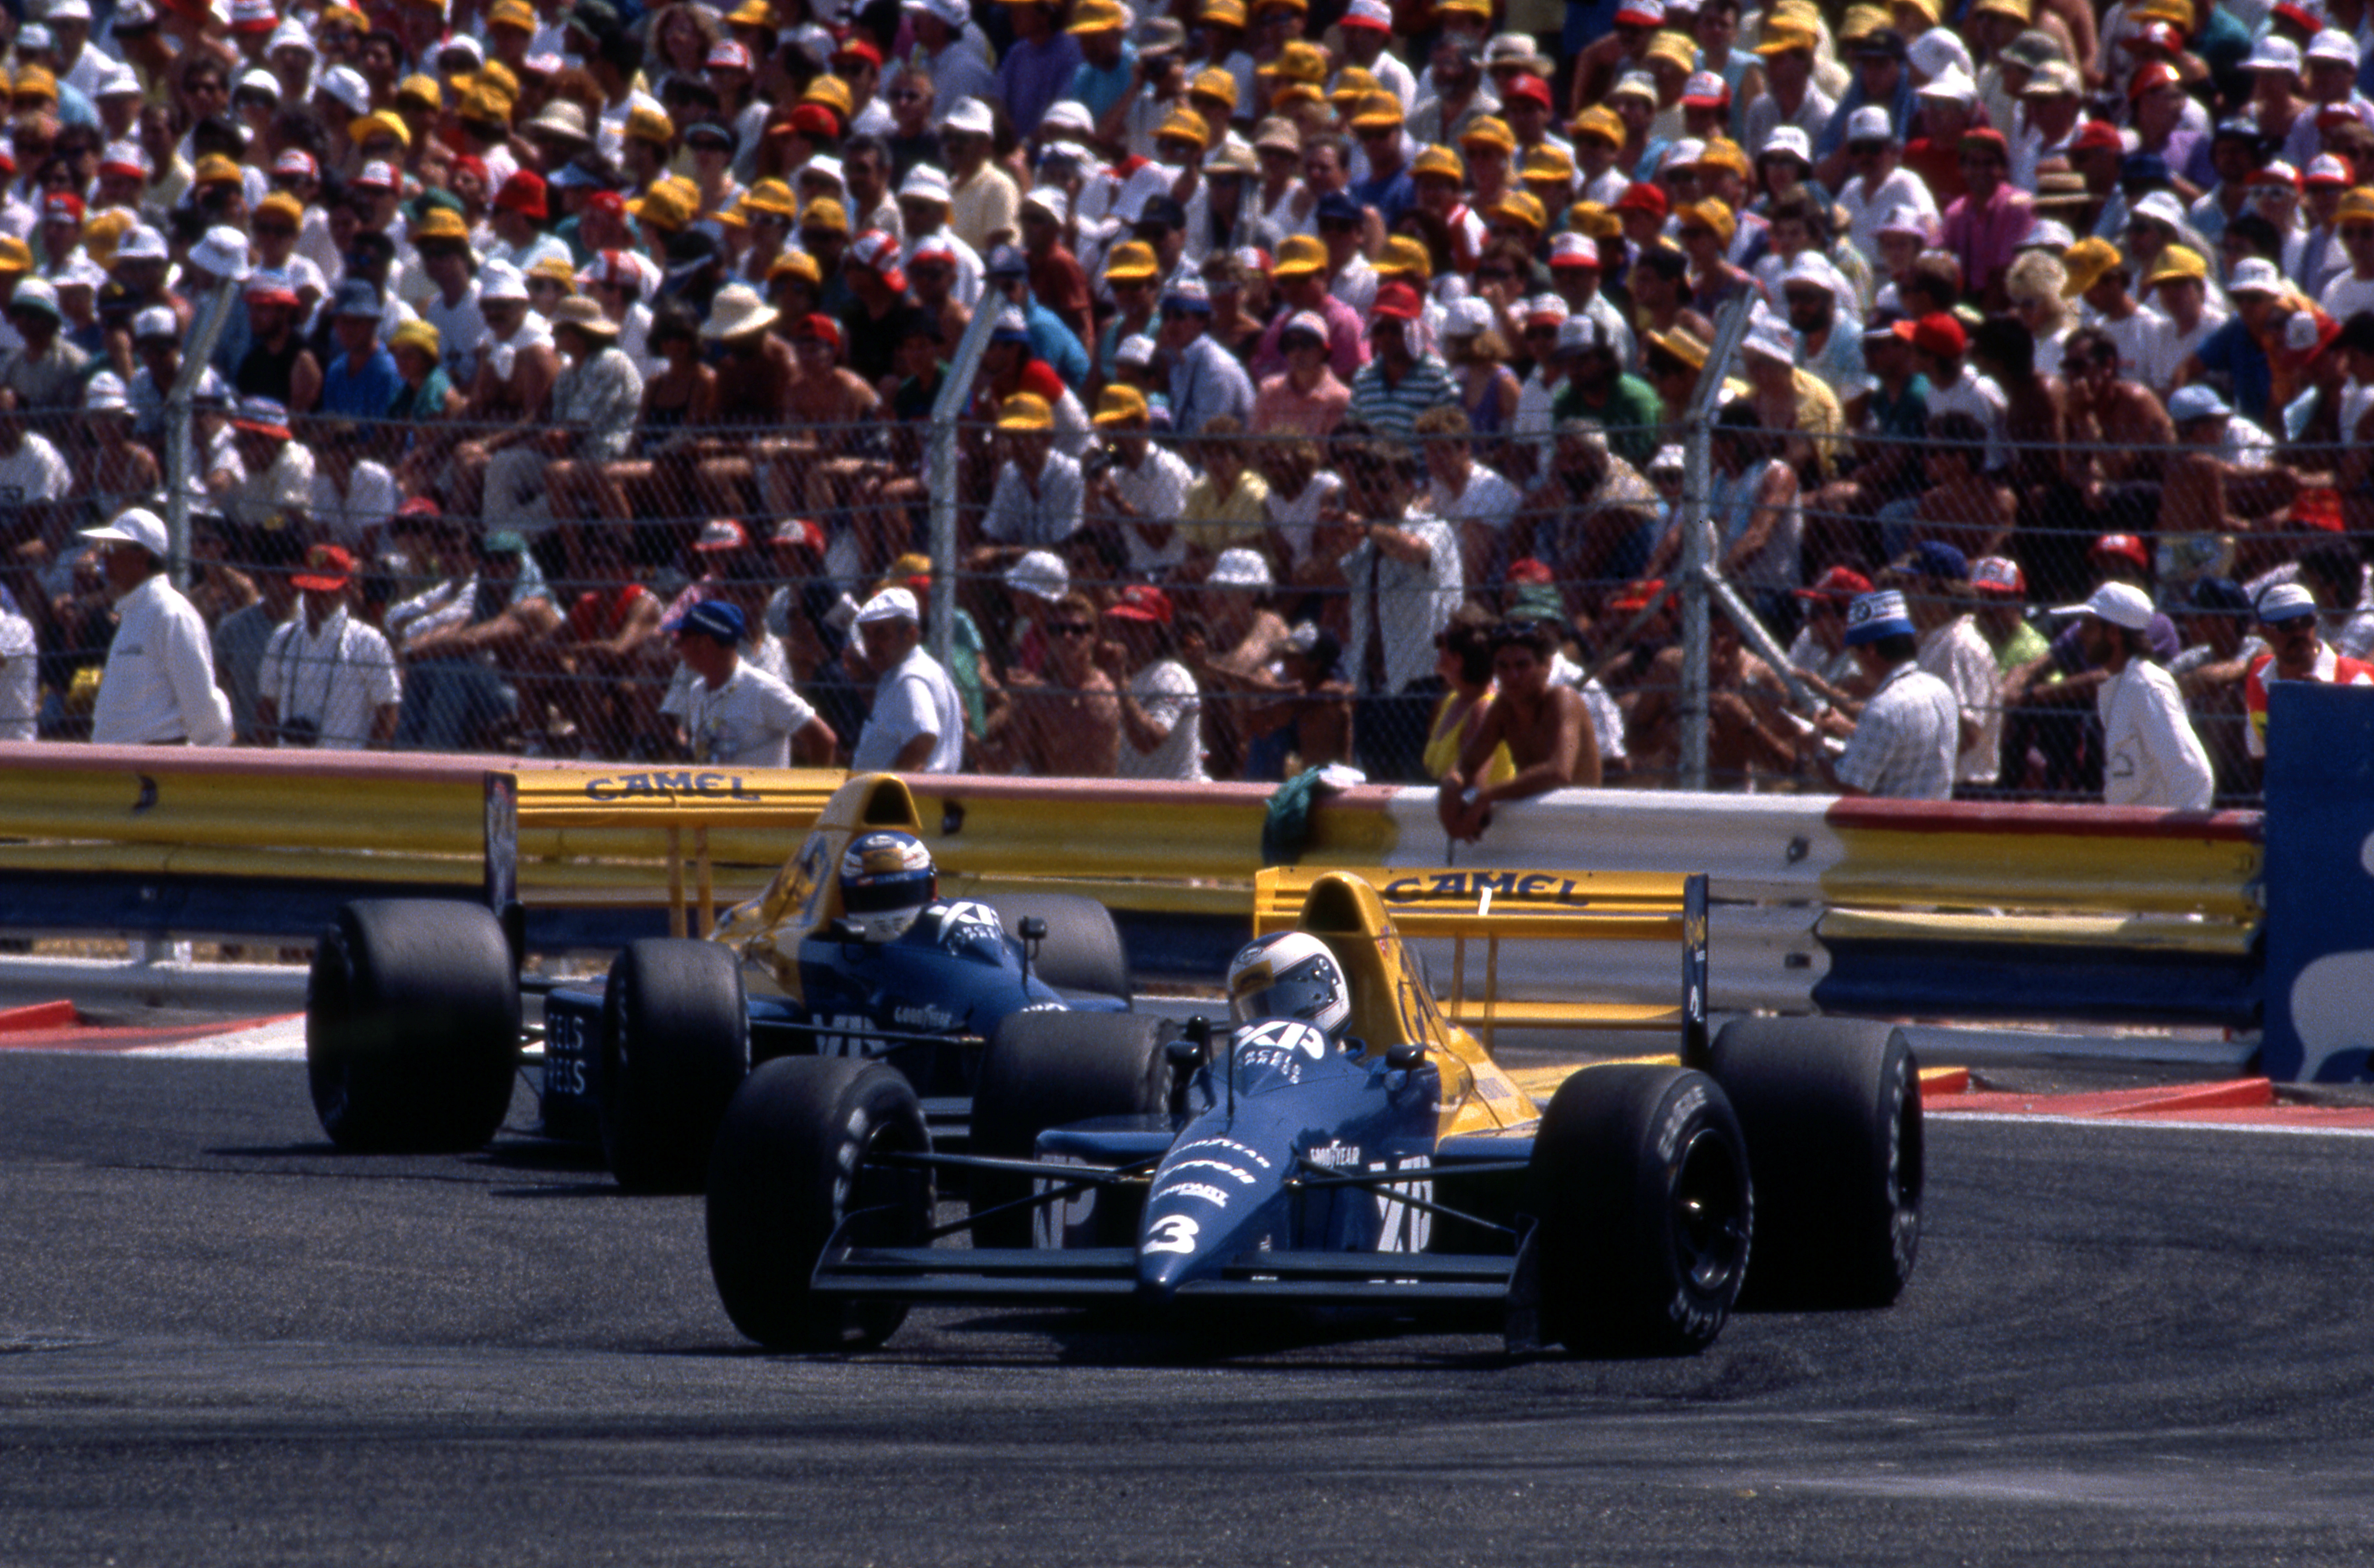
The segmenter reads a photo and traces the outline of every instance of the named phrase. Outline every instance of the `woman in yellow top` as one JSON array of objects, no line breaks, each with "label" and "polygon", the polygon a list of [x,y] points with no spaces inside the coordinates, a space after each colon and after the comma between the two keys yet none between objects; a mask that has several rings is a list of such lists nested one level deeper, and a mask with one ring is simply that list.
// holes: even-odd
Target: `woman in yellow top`
[{"label": "woman in yellow top", "polygon": [[[1488,626],[1457,618],[1438,638],[1438,670],[1450,686],[1436,709],[1421,760],[1429,778],[1440,779],[1458,764],[1468,738],[1474,733],[1492,702],[1493,660]],[[1480,783],[1492,784],[1507,780],[1516,770],[1505,743],[1492,753]]]}]

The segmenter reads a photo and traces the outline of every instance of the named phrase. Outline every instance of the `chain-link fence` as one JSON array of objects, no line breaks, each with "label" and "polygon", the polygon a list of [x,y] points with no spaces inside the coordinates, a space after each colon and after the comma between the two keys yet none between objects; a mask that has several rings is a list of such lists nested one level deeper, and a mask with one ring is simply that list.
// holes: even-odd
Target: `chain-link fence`
[{"label": "chain-link fence", "polygon": [[[1389,433],[1343,422],[1328,436],[1248,434],[1224,417],[1187,441],[1137,418],[1095,426],[1076,399],[1058,400],[1048,429],[960,426],[956,544],[932,558],[925,407],[906,399],[861,422],[738,426],[731,407],[699,424],[648,397],[637,428],[604,439],[562,426],[300,419],[289,440],[211,409],[197,417],[190,594],[207,621],[241,743],[439,749],[606,760],[847,761],[868,717],[883,651],[856,614],[883,587],[956,583],[946,659],[963,708],[969,771],[1270,780],[1346,761],[1381,780],[1424,782],[1451,764],[1490,696],[1494,628],[1532,620],[1555,648],[1554,677],[1583,693],[1603,782],[1670,788],[1680,751],[1679,430],[1535,419],[1481,432],[1454,414]],[[1960,791],[2005,799],[2099,798],[2099,731],[2083,643],[2049,613],[2115,576],[2145,587],[2166,613],[2155,650],[2178,672],[2227,800],[2256,791],[2243,737],[2242,666],[2253,649],[2247,584],[2296,573],[2318,592],[2345,652],[2366,621],[2358,552],[2311,453],[2272,467],[2259,451],[2005,440],[1964,414],[1933,416],[1924,432],[1820,436],[1765,430],[1744,398],[1720,416],[1710,442],[1709,559],[1820,699],[1851,712],[1870,686],[1841,643],[1844,606],[1866,584],[1906,591],[1930,666],[1954,685],[1966,712]],[[136,497],[113,422],[55,419],[0,434],[0,469],[45,442],[69,478],[9,495],[7,588],[38,648],[38,731],[45,739],[83,737],[113,627],[108,590],[75,532]],[[1717,788],[1811,788],[1807,707],[1719,614],[1710,646],[1709,778]],[[819,724],[737,726],[681,653],[678,622],[704,600],[733,605],[747,631],[741,660],[788,683]]]}]

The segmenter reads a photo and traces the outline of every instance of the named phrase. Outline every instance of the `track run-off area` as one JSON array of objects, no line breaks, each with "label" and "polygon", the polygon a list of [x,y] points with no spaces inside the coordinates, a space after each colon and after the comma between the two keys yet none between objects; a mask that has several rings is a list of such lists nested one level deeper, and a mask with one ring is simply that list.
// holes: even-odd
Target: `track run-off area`
[{"label": "track run-off area", "polygon": [[431,1563],[2338,1562],[2374,1559],[2374,1108],[2291,1102],[2243,1075],[1933,1073],[1922,1257],[1903,1301],[1877,1314],[1736,1316],[1712,1351],[1689,1361],[1599,1362],[1507,1355],[1494,1333],[1402,1335],[1358,1326],[1210,1321],[1191,1337],[1073,1313],[918,1312],[884,1351],[840,1360],[764,1355],[735,1334],[709,1282],[699,1199],[622,1197],[592,1157],[510,1132],[477,1156],[359,1159],[332,1152],[308,1102],[298,1020],[88,1025],[61,1014],[0,1031],[0,1564],[386,1562]]}]

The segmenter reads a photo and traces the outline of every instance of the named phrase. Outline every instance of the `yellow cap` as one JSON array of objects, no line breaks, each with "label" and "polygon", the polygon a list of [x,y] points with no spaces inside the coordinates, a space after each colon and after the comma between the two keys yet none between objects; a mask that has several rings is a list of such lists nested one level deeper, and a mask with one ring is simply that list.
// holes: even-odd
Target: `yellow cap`
[{"label": "yellow cap", "polygon": [[1133,281],[1152,279],[1158,275],[1158,262],[1153,248],[1145,241],[1130,240],[1114,247],[1108,254],[1102,275],[1108,280]]},{"label": "yellow cap", "polygon": [[1663,30],[1654,35],[1643,53],[1644,62],[1662,62],[1672,64],[1686,75],[1695,69],[1697,58],[1697,46],[1694,40],[1686,34],[1671,30]]},{"label": "yellow cap", "polygon": [[1147,420],[1150,416],[1148,404],[1143,393],[1134,387],[1123,385],[1108,385],[1100,394],[1092,423],[1099,427]]},{"label": "yellow cap", "polygon": [[833,110],[845,124],[853,111],[853,99],[850,88],[839,78],[829,75],[814,77],[802,96],[801,101],[819,104]]},{"label": "yellow cap", "polygon": [[388,345],[391,351],[410,348],[422,352],[433,362],[441,358],[441,334],[436,326],[423,320],[410,319],[404,322],[389,335]]},{"label": "yellow cap", "polygon": [[354,117],[348,123],[349,138],[358,146],[379,135],[392,135],[408,151],[411,145],[411,131],[399,116],[391,111],[382,111],[371,114]]},{"label": "yellow cap", "polygon": [[1519,175],[1522,180],[1571,181],[1575,172],[1574,161],[1569,153],[1546,142],[1530,150],[1522,161]]},{"label": "yellow cap", "polygon": [[785,276],[796,276],[815,287],[821,288],[822,279],[820,265],[813,256],[803,251],[786,251],[779,255],[769,270],[768,282],[770,287]]},{"label": "yellow cap", "polygon": [[1504,121],[1496,116],[1480,116],[1471,122],[1459,135],[1460,145],[1464,149],[1485,146],[1497,148],[1504,152],[1511,152],[1517,147],[1512,133]]},{"label": "yellow cap", "polygon": [[1602,203],[1585,201],[1576,203],[1569,208],[1567,220],[1569,229],[1596,239],[1611,239],[1622,237],[1623,228],[1622,220]]},{"label": "yellow cap", "polygon": [[488,11],[488,27],[510,27],[533,33],[539,26],[533,7],[523,0],[495,0]]},{"label": "yellow cap", "polygon": [[1282,240],[1271,270],[1273,277],[1281,279],[1291,276],[1325,272],[1330,262],[1325,243],[1312,235],[1294,235]]},{"label": "yellow cap", "polygon": [[1339,108],[1348,108],[1368,95],[1381,90],[1382,83],[1366,68],[1348,66],[1338,72],[1327,93],[1328,99]]},{"label": "yellow cap", "polygon": [[1758,56],[1769,57],[1796,50],[1814,51],[1818,47],[1818,35],[1810,28],[1776,21],[1764,29],[1755,52]]},{"label": "yellow cap", "polygon": [[1326,79],[1328,62],[1323,51],[1309,41],[1295,39],[1282,46],[1275,59],[1258,69],[1257,75],[1274,81],[1301,82],[1315,85],[1323,83]]},{"label": "yellow cap", "polygon": [[1694,370],[1702,370],[1710,357],[1710,347],[1686,329],[1677,328],[1668,333],[1649,333],[1646,339],[1649,345],[1678,359]]},{"label": "yellow cap", "polygon": [[626,139],[645,142],[665,146],[674,140],[675,129],[669,117],[663,111],[645,104],[636,104],[630,108],[624,132]]},{"label": "yellow cap", "polygon": [[463,120],[488,122],[508,125],[515,108],[515,97],[503,92],[490,83],[481,80],[474,85],[463,97],[459,111]]},{"label": "yellow cap", "polygon": [[1397,234],[1388,237],[1382,251],[1373,264],[1373,270],[1379,276],[1408,278],[1422,284],[1432,280],[1431,259],[1424,244],[1413,236]]},{"label": "yellow cap", "polygon": [[627,204],[629,214],[641,220],[669,229],[680,228],[691,220],[698,206],[698,191],[688,194],[679,181],[666,180],[656,183],[641,195]]},{"label": "yellow cap", "polygon": [[1717,137],[1707,142],[1698,160],[1700,169],[1710,165],[1731,170],[1745,179],[1751,173],[1751,168],[1744,149],[1736,143],[1725,137]]},{"label": "yellow cap", "polygon": [[14,96],[39,96],[53,101],[59,97],[54,75],[41,65],[28,64],[19,68],[13,77],[12,89]]},{"label": "yellow cap", "polygon": [[1356,128],[1398,127],[1404,123],[1404,117],[1400,99],[1392,92],[1381,90],[1362,96],[1352,115],[1350,123]]},{"label": "yellow cap", "polygon": [[725,20],[729,26],[772,29],[774,24],[772,9],[768,0],[746,0],[726,16]]},{"label": "yellow cap", "polygon": [[1271,95],[1270,107],[1273,112],[1280,113],[1293,107],[1306,102],[1315,104],[1326,101],[1325,97],[1318,85],[1300,82],[1288,82],[1275,90]]},{"label": "yellow cap", "polygon": [[1464,164],[1459,154],[1447,146],[1434,145],[1423,149],[1410,166],[1413,179],[1434,177],[1445,178],[1457,181],[1463,181],[1465,177]]},{"label": "yellow cap", "polygon": [[2077,298],[2121,263],[2121,256],[2118,248],[2108,240],[2098,237],[2089,237],[2074,244],[2063,252],[2065,279],[2061,292],[2063,298]]},{"label": "yellow cap", "polygon": [[1546,228],[1546,215],[1540,200],[1529,192],[1512,189],[1504,193],[1500,199],[1491,207],[1487,215],[1490,218],[1524,223],[1538,233]]},{"label": "yellow cap", "polygon": [[826,232],[849,233],[849,219],[846,210],[839,201],[831,198],[819,198],[809,203],[800,216],[802,228],[814,228]]},{"label": "yellow cap", "polygon": [[1891,7],[1907,7],[1916,12],[1928,26],[1934,27],[1941,23],[1941,15],[1937,0],[1891,0]]},{"label": "yellow cap", "polygon": [[2032,0],[1977,0],[1971,8],[1971,16],[1993,14],[2007,16],[2025,25],[2032,19]]},{"label": "yellow cap", "polygon": [[1571,135],[1579,141],[1586,137],[1596,138],[1620,149],[1626,141],[1626,129],[1620,117],[1604,105],[1592,105],[1576,117],[1570,127]]},{"label": "yellow cap", "polygon": [[221,154],[208,154],[199,159],[194,171],[193,184],[199,185],[224,183],[241,184],[243,178],[240,167],[229,158]]},{"label": "yellow cap", "polygon": [[[2208,269],[2204,258],[2189,247],[2171,244],[2164,249],[2153,270],[2145,280],[2145,287],[2151,287],[2172,279],[2207,280]],[[2359,216],[2374,217],[2374,193],[2367,193],[2368,199],[2366,211]],[[2349,198],[2345,197],[2345,210]]]},{"label": "yellow cap", "polygon": [[1892,26],[1892,18],[1887,11],[1880,6],[1872,4],[1855,4],[1848,7],[1836,35],[1841,43],[1851,42]]},{"label": "yellow cap", "polygon": [[399,83],[394,95],[395,100],[400,104],[410,99],[433,112],[441,108],[443,98],[442,88],[435,76],[417,73],[405,78]]},{"label": "yellow cap", "polygon": [[1032,393],[1021,392],[1007,396],[1000,405],[996,424],[999,429],[1040,431],[1053,429],[1053,414],[1045,399]]},{"label": "yellow cap", "polygon": [[2336,207],[2335,223],[2351,218],[2374,218],[2374,188],[2361,186],[2346,191]]},{"label": "yellow cap", "polygon": [[788,219],[797,216],[797,204],[788,185],[782,180],[771,177],[756,181],[744,194],[741,205],[749,212],[773,215]]},{"label": "yellow cap", "polygon": [[33,265],[29,248],[25,241],[13,236],[0,235],[0,275],[29,273]]},{"label": "yellow cap", "polygon": [[122,238],[138,220],[135,215],[124,208],[112,208],[92,216],[84,227],[79,240],[86,253],[102,268],[112,268],[115,251]]},{"label": "yellow cap", "polygon": [[258,217],[267,213],[282,217],[294,224],[301,224],[303,216],[303,205],[296,196],[285,192],[274,192],[258,204],[255,213]]},{"label": "yellow cap", "polygon": [[531,279],[546,279],[560,284],[564,294],[575,294],[575,271],[570,261],[564,256],[547,255],[529,267],[524,275]]},{"label": "yellow cap", "polygon": [[1217,24],[1242,28],[1246,25],[1247,14],[1243,0],[1205,0],[1197,13],[1198,24]]},{"label": "yellow cap", "polygon": [[1488,20],[1492,13],[1490,0],[1438,0],[1436,10],[1437,16],[1465,15],[1483,18]]},{"label": "yellow cap", "polygon": [[1126,26],[1128,17],[1117,0],[1082,0],[1065,31],[1076,35],[1120,29]]},{"label": "yellow cap", "polygon": [[409,231],[409,238],[416,241],[455,241],[466,243],[469,238],[468,228],[461,215],[446,207],[439,206],[429,211]]},{"label": "yellow cap", "polygon": [[1708,198],[1694,204],[1685,205],[1677,210],[1676,216],[1686,221],[1693,219],[1712,230],[1722,243],[1728,248],[1736,231],[1736,220],[1728,205],[1719,199]]},{"label": "yellow cap", "polygon": [[1190,95],[1202,95],[1221,100],[1233,111],[1237,102],[1238,92],[1236,79],[1231,71],[1215,66],[1201,70],[1187,86]]},{"label": "yellow cap", "polygon": [[1173,110],[1155,133],[1155,140],[1173,139],[1188,141],[1201,147],[1209,146],[1211,138],[1211,127],[1202,117],[1190,109],[1181,107]]}]

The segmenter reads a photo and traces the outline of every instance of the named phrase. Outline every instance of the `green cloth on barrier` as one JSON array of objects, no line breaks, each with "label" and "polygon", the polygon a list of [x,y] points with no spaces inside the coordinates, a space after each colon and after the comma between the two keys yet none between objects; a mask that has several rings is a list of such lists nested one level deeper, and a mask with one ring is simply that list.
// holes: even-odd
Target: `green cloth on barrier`
[{"label": "green cloth on barrier", "polygon": [[1261,841],[1262,866],[1286,866],[1297,863],[1311,835],[1311,813],[1322,796],[1367,781],[1361,771],[1339,764],[1308,769],[1281,785],[1271,796],[1266,809]]}]

